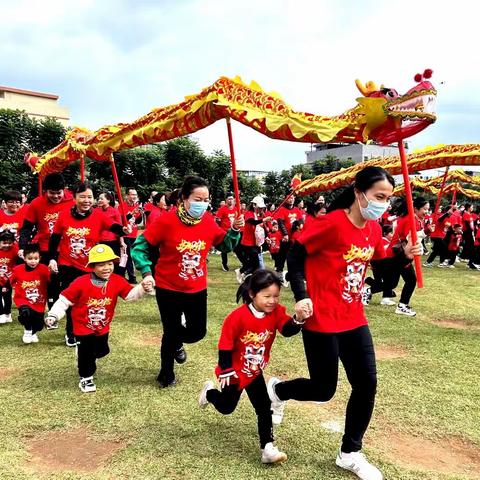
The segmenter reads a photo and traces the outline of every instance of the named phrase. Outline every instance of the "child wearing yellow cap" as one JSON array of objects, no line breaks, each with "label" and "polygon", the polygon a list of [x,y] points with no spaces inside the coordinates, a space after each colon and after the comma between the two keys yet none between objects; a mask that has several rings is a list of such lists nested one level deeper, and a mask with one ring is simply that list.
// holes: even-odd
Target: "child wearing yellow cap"
[{"label": "child wearing yellow cap", "polygon": [[48,314],[45,320],[47,327],[55,326],[71,306],[72,310],[73,333],[76,339],[78,370],[80,378],[79,387],[82,392],[86,393],[96,391],[96,386],[93,380],[93,376],[96,370],[96,360],[106,356],[109,352],[108,338],[110,325],[113,318],[118,296],[127,301],[133,301],[142,297],[147,292],[154,293],[154,285],[152,277],[146,277],[141,284],[134,286],[130,285],[124,278],[114,273],[114,263],[119,258],[108,245],[99,244],[90,249],[87,266],[93,271],[75,279],[60,295]]}]

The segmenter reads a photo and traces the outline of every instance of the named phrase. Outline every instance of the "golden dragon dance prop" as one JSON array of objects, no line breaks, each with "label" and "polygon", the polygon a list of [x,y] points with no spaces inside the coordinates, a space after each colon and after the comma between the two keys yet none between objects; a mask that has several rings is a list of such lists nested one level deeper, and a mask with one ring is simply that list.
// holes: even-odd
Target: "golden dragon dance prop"
[{"label": "golden dragon dance prop", "polygon": [[[454,182],[445,186],[442,194],[457,192],[467,197],[474,199],[480,199],[480,192],[472,189],[464,188],[460,182]],[[423,192],[427,192],[438,196],[440,192],[440,188],[435,187],[434,184],[425,184],[429,182],[426,182],[416,179],[412,179],[411,184],[412,188],[418,188],[423,190]],[[394,189],[394,196],[403,196],[405,193],[404,185],[400,185]]]},{"label": "golden dragon dance prop", "polygon": [[393,89],[378,87],[371,81],[364,85],[357,80],[357,86],[363,96],[358,99],[355,107],[339,115],[330,117],[295,111],[275,93],[267,93],[256,83],[245,84],[238,76],[234,79],[222,77],[212,85],[202,90],[199,94],[186,97],[183,102],[163,108],[157,108],[132,123],[121,123],[104,127],[94,132],[76,127],[70,130],[62,143],[40,157],[34,154],[27,154],[25,159],[31,168],[42,177],[49,173],[63,170],[68,164],[82,157],[100,161],[108,160],[113,152],[147,144],[164,141],[196,132],[223,118],[231,118],[273,139],[310,143],[343,142],[347,143],[373,141],[384,144],[414,135],[425,128],[436,120],[435,109],[436,90],[428,80],[423,79],[402,96]]},{"label": "golden dragon dance prop", "polygon": [[[413,152],[407,156],[408,167],[410,172],[419,172],[425,170],[445,167],[451,165],[461,166],[476,165],[480,165],[480,144],[466,144],[464,145],[441,145],[427,148]],[[390,173],[394,175],[400,174],[402,170],[399,156],[393,156],[385,158],[372,160],[360,163],[348,168],[338,171],[320,175],[312,179],[304,181],[297,187],[296,191],[298,195],[307,195],[328,190],[332,190],[349,185],[353,183],[356,173],[360,170],[368,166],[375,166],[382,167]]]}]

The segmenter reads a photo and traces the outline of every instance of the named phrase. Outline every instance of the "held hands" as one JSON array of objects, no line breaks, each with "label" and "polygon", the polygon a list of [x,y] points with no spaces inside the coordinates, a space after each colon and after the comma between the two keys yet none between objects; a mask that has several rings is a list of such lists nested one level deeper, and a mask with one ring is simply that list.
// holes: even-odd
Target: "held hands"
[{"label": "held hands", "polygon": [[57,261],[53,259],[51,260],[50,261],[48,267],[50,271],[54,273],[58,273],[58,268]]},{"label": "held hands", "polygon": [[313,314],[313,304],[311,299],[309,298],[305,298],[305,299],[298,301],[295,305],[295,313],[297,317],[299,320],[303,320],[312,316]]},{"label": "held hands", "polygon": [[58,321],[56,317],[52,315],[47,315],[44,321],[44,322],[46,326],[47,330],[51,330],[59,328],[58,327]]},{"label": "held hands", "polygon": [[235,384],[238,379],[238,377],[234,369],[228,369],[223,371],[218,375],[218,380],[220,384],[221,389],[223,390],[223,389],[231,384]]},{"label": "held hands", "polygon": [[281,241],[283,242],[287,242],[289,241],[289,237],[288,235],[284,235]]},{"label": "held hands", "polygon": [[24,260],[24,251],[23,249],[19,249],[17,254],[20,259]]},{"label": "held hands", "polygon": [[155,294],[155,281],[152,275],[148,275],[143,278],[141,284],[146,293],[153,295]]},{"label": "held hands", "polygon": [[244,227],[245,225],[244,215],[242,214],[235,218],[235,219],[233,223],[233,228],[237,230]]},{"label": "held hands", "polygon": [[132,233],[132,227],[129,223],[123,227],[123,232],[127,235],[131,233]]}]

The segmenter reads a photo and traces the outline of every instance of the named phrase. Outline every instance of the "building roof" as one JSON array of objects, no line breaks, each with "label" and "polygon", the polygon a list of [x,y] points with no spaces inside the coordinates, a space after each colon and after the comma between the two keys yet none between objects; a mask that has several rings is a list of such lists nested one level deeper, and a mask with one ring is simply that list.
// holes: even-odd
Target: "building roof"
[{"label": "building roof", "polygon": [[59,96],[57,95],[52,94],[33,91],[14,88],[0,85],[0,91],[2,91],[20,94],[39,97],[46,98],[54,100],[58,100]]}]

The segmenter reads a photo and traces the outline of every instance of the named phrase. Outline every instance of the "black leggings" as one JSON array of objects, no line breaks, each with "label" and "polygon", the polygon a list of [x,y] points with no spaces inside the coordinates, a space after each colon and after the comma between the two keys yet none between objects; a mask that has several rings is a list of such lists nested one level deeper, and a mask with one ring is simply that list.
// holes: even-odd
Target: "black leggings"
[{"label": "black leggings", "polygon": [[12,306],[12,288],[9,282],[4,286],[0,286],[0,314],[4,314],[7,315],[11,314]]},{"label": "black leggings", "polygon": [[97,335],[93,334],[76,336],[77,345],[78,367],[79,377],[84,378],[93,376],[96,370],[96,359],[98,359],[106,356],[110,351],[108,343],[108,333],[101,335]]},{"label": "black leggings", "polygon": [[445,260],[446,252],[446,246],[443,238],[431,238],[432,244],[432,251],[426,261],[428,263],[433,263],[433,262],[438,255],[440,258],[440,262],[443,262]]},{"label": "black leggings", "polygon": [[44,326],[44,312],[39,312],[34,310],[26,305],[19,306],[19,314],[18,319],[20,324],[24,326],[25,330],[30,331],[34,334],[37,332],[42,330]]},{"label": "black leggings", "polygon": [[368,326],[363,326],[352,330],[339,333],[322,333],[303,330],[303,339],[310,379],[303,378],[282,382],[276,385],[275,392],[281,400],[317,401],[326,402],[334,396],[337,387],[338,375],[338,359],[342,362],[349,382],[352,388],[346,411],[345,430],[342,440],[341,450],[346,453],[361,450],[363,437],[368,427],[373,411],[377,384],[376,365],[373,342]]},{"label": "black leggings", "polygon": [[400,277],[404,280],[404,284],[399,301],[401,303],[408,305],[416,287],[417,280],[415,270],[412,262],[406,265],[406,266],[395,258],[389,263],[389,267],[386,273],[384,281],[385,287],[385,291],[390,291],[395,289],[398,285]]},{"label": "black leggings", "polygon": [[390,289],[385,281],[386,274],[385,271],[389,268],[388,259],[384,259],[380,260],[372,260],[370,264],[373,274],[373,278],[369,277],[365,279],[365,283],[371,287],[371,293],[372,295],[376,293],[383,292],[383,297],[394,297],[395,293]]},{"label": "black leggings", "polygon": [[[116,240],[112,241],[106,241],[100,242],[111,247],[114,253],[119,257],[121,256],[121,249],[120,242],[119,240]],[[115,273],[123,277],[125,276],[126,267],[122,267],[120,266],[118,260],[114,265],[114,273]]]},{"label": "black leggings", "polygon": [[243,250],[244,254],[243,259],[243,264],[241,268],[240,267],[240,272],[246,275],[251,274],[258,269],[260,265],[259,260],[260,247],[256,246],[243,246]]},{"label": "black leggings", "polygon": [[[58,266],[59,272],[58,276],[59,276],[61,291],[65,290],[75,279],[83,275],[87,274],[87,272],[78,269],[74,267],[60,265]],[[69,308],[66,313],[66,334],[69,339],[74,339],[72,319],[71,312],[71,308]]]},{"label": "black leggings", "polygon": [[[156,287],[156,297],[163,326],[163,332],[161,348],[161,364],[160,375],[169,381],[174,379],[174,358],[176,350],[180,348],[183,343],[195,343],[204,338],[206,334],[207,310],[207,289],[196,293],[186,293],[163,289]],[[184,314],[186,323],[185,328],[181,323],[182,312]]]},{"label": "black leggings", "polygon": [[[58,298],[60,291],[60,284],[59,275],[52,272],[51,271],[50,280],[47,286],[47,292],[48,298],[47,302],[49,311]],[[48,251],[40,252],[41,258],[41,263],[45,264],[48,268],[49,260],[49,255]]]},{"label": "black leggings", "polygon": [[[257,416],[258,430],[261,448],[264,448],[266,444],[274,441],[272,423],[272,419],[271,402],[269,398],[263,374],[259,374],[245,389]],[[207,392],[207,400],[221,413],[226,415],[230,414],[235,410],[243,390],[234,385],[230,385],[221,390],[212,389]]]}]

